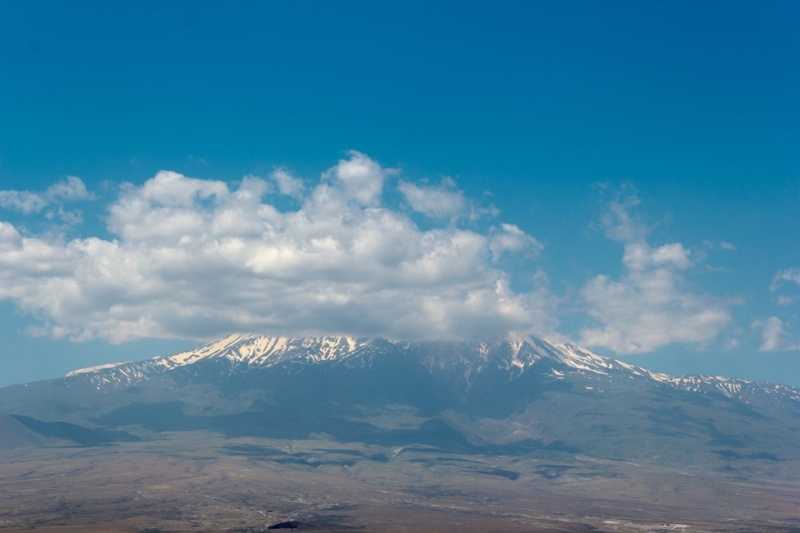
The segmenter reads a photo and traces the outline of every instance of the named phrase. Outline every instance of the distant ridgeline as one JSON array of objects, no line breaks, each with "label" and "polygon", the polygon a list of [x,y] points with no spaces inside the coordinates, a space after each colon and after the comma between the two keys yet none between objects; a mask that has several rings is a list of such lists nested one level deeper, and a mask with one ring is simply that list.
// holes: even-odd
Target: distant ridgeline
[{"label": "distant ridgeline", "polygon": [[60,379],[0,389],[0,411],[15,414],[14,420],[35,436],[90,445],[150,436],[160,431],[215,431],[224,435],[300,439],[319,433],[343,442],[359,442],[390,447],[415,445],[459,453],[534,454],[580,454],[612,459],[708,464],[730,468],[746,464],[766,465],[800,457],[800,390],[787,386],[708,376],[673,377],[600,356],[572,344],[558,344],[516,334],[484,342],[403,342],[342,337],[289,338],[236,334],[181,354],[77,370]]}]

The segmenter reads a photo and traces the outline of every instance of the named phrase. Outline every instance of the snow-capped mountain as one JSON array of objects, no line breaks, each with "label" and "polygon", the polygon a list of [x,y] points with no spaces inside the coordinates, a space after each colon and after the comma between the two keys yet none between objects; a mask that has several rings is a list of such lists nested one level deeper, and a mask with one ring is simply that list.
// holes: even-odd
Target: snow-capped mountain
[{"label": "snow-capped mountain", "polygon": [[76,428],[77,436],[93,426],[92,442],[169,431],[211,431],[234,437],[304,439],[313,436],[374,446],[399,447],[413,445],[456,453],[507,454],[580,454],[617,460],[654,461],[665,464],[689,464],[734,470],[770,468],[782,460],[800,460],[800,391],[787,386],[708,376],[673,377],[598,355],[580,347],[516,334],[484,342],[408,342],[330,336],[297,338],[235,334],[190,351],[146,360],[80,369],[63,378],[0,389],[0,411],[33,428]]},{"label": "snow-capped mountain", "polygon": [[[679,390],[705,394],[716,393],[748,403],[765,401],[800,402],[800,390],[789,386],[716,376],[671,376],[598,355],[573,344],[551,343],[542,339],[516,334],[491,341],[465,342],[392,342],[382,339],[366,339],[336,336],[294,338],[262,336],[251,334],[234,334],[189,351],[139,362],[128,362],[84,368],[68,373],[67,378],[81,377],[98,387],[112,387],[128,386],[145,380],[152,376],[205,363],[221,363],[222,373],[240,374],[248,371],[278,367],[287,372],[296,371],[306,365],[342,365],[348,368],[368,367],[378,358],[401,357],[422,365],[435,377],[446,377],[460,381],[464,389],[469,389],[477,377],[489,369],[504,371],[509,382],[515,380],[540,361],[550,362],[548,375],[559,381],[579,379],[583,382],[595,382],[598,390],[613,389],[615,383],[635,380],[667,385]],[[591,390],[596,389],[591,385],[583,385]]]},{"label": "snow-capped mountain", "polygon": [[232,373],[255,369],[264,369],[283,364],[296,365],[327,363],[340,363],[351,366],[368,365],[374,356],[387,353],[393,349],[393,345],[381,339],[357,339],[349,337],[314,337],[294,338],[261,336],[250,334],[234,334],[192,350],[168,356],[161,356],[141,362],[127,362],[83,368],[68,373],[66,377],[82,376],[99,385],[128,385],[146,379],[150,376],[201,363],[216,362],[224,363],[226,371]]}]

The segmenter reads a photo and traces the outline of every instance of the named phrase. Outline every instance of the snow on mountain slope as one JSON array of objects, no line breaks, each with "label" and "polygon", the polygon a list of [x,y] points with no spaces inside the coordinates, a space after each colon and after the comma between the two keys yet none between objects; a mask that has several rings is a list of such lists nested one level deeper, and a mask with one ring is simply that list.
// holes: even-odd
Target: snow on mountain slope
[{"label": "snow on mountain slope", "polygon": [[232,334],[227,337],[192,350],[168,356],[162,356],[140,362],[126,362],[79,369],[68,373],[66,377],[86,376],[95,384],[128,385],[145,379],[149,376],[207,361],[223,361],[227,363],[231,371],[271,367],[282,363],[299,364],[313,364],[325,362],[335,362],[353,366],[369,365],[376,354],[386,353],[393,345],[381,339],[357,339],[349,337],[308,337],[300,338],[270,337],[247,334]]},{"label": "snow on mountain slope", "polygon": [[370,366],[375,358],[392,354],[410,358],[425,366],[431,374],[444,378],[462,379],[468,388],[478,375],[492,367],[508,372],[509,381],[516,379],[542,359],[551,361],[549,372],[553,379],[571,381],[577,379],[600,382],[609,385],[630,380],[664,385],[695,393],[717,393],[746,402],[781,401],[800,402],[800,391],[792,387],[716,376],[692,376],[674,377],[601,356],[572,344],[557,344],[541,339],[514,334],[492,341],[466,342],[392,342],[381,339],[361,339],[334,336],[294,338],[261,336],[250,334],[234,334],[193,350],[134,363],[130,362],[90,367],[70,372],[67,377],[88,379],[99,388],[105,386],[126,386],[146,379],[150,376],[209,361],[225,362],[227,372],[244,372],[254,369],[264,369],[279,365],[298,366],[317,364],[342,364],[348,367]]},{"label": "snow on mountain slope", "polygon": [[267,367],[284,362],[318,363],[324,361],[343,361],[356,355],[374,351],[368,349],[377,343],[373,339],[357,339],[349,337],[315,337],[293,338],[235,334],[218,341],[201,347],[197,349],[158,359],[160,364],[167,368],[172,368],[188,365],[206,359],[226,358],[233,363],[259,367]]},{"label": "snow on mountain slope", "polygon": [[669,385],[681,390],[699,393],[717,393],[749,403],[762,400],[766,397],[774,401],[783,401],[787,400],[800,403],[800,390],[790,386],[717,376],[673,376],[656,372],[620,361],[603,357],[571,344],[554,345],[559,350],[553,357],[580,372],[588,372],[600,375],[626,376],[631,379],[645,379]]}]

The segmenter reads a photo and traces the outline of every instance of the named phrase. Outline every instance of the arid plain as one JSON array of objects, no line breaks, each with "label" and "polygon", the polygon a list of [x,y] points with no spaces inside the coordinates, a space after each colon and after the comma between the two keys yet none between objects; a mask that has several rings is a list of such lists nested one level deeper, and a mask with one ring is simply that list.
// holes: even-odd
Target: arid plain
[{"label": "arid plain", "polygon": [[277,528],[322,531],[355,531],[636,532],[712,532],[800,532],[800,463],[784,461],[767,477],[746,481],[740,476],[692,468],[685,471],[629,462],[601,460],[578,455],[569,460],[531,456],[459,456],[415,446],[394,449],[337,443],[322,436],[306,440],[227,438],[208,432],[161,433],[159,440],[117,443],[100,447],[19,448],[0,452],[0,532],[34,531],[50,532],[254,532]]}]

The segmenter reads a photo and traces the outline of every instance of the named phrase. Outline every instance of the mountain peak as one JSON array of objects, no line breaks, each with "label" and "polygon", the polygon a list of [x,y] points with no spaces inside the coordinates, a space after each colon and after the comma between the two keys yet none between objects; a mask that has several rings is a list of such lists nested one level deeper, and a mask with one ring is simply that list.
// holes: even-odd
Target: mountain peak
[{"label": "mountain peak", "polygon": [[299,337],[265,336],[254,334],[236,333],[198,348],[170,356],[158,358],[163,365],[170,367],[184,366],[208,359],[226,359],[235,364],[245,364],[255,366],[268,366],[291,359],[296,359],[315,362],[346,359],[361,350],[372,345],[380,339],[362,339],[345,336],[315,336]]},{"label": "mountain peak", "polygon": [[414,342],[393,342],[378,338],[359,338],[344,336],[316,336],[298,337],[266,336],[249,333],[237,333],[188,351],[135,363],[118,363],[80,369],[66,374],[68,378],[86,378],[97,386],[125,386],[182,368],[195,368],[199,364],[223,364],[216,372],[225,374],[264,370],[280,366],[287,372],[298,372],[310,365],[342,365],[347,368],[370,368],[375,360],[384,360],[388,357],[400,357],[412,365],[420,365],[433,376],[451,376],[469,389],[477,377],[491,369],[507,374],[508,383],[520,378],[541,361],[546,360],[551,362],[539,368],[553,379],[559,381],[579,382],[588,390],[609,390],[638,383],[657,384],[691,392],[720,394],[750,402],[760,402],[767,398],[800,402],[800,391],[791,387],[710,376],[692,376],[674,377],[601,356],[571,343],[553,343],[538,338],[512,332],[490,341],[464,342],[426,341]]}]

